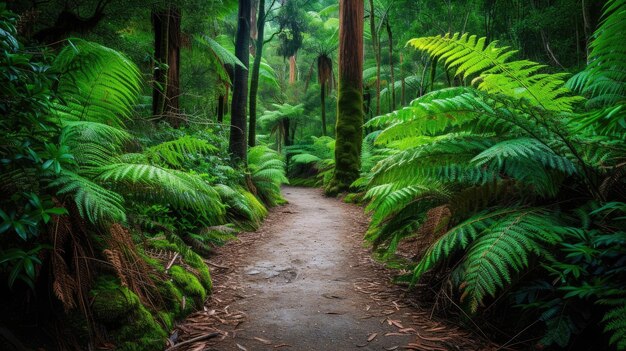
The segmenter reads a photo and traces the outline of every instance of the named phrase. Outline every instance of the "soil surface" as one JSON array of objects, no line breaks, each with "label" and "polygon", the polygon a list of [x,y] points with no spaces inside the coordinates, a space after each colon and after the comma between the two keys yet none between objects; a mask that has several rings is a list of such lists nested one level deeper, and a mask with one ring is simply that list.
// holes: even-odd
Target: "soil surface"
[{"label": "soil surface", "polygon": [[390,283],[391,273],[372,259],[369,250],[364,247],[362,239],[367,226],[367,219],[360,207],[344,203],[337,199],[325,197],[319,189],[286,187],[282,190],[289,204],[272,209],[263,226],[256,232],[239,234],[238,240],[217,249],[215,255],[207,261],[211,266],[214,290],[204,309],[193,314],[175,328],[169,347],[175,350],[395,350],[485,350],[492,348],[477,337],[451,324],[431,319],[431,311],[408,304],[404,289]]}]

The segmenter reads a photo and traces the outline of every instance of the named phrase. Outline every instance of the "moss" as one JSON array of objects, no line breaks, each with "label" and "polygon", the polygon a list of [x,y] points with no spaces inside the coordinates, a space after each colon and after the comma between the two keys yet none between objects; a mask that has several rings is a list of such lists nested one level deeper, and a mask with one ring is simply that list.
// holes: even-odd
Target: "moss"
[{"label": "moss", "polygon": [[176,317],[182,316],[182,308],[183,294],[179,288],[170,280],[166,280],[158,282],[158,289],[165,303],[165,306],[169,312],[170,312]]},{"label": "moss", "polygon": [[157,350],[161,349],[165,346],[165,342],[167,335],[166,331],[159,325],[148,310],[144,306],[140,304],[136,310],[128,316],[127,321],[128,323],[124,325],[116,332],[111,335],[117,340],[117,351],[140,351]]},{"label": "moss", "polygon": [[[111,276],[101,276],[96,282],[91,292],[93,299],[92,307],[95,320],[105,325],[113,343],[117,345],[116,350],[125,351],[142,351],[155,350],[163,348],[167,333],[155,319],[148,309],[141,304],[138,296],[126,287],[120,285],[116,278]],[[166,320],[164,324],[171,323],[171,319],[160,318]]]},{"label": "moss", "polygon": [[335,170],[332,179],[325,190],[328,195],[335,195],[340,192],[348,190],[350,186],[360,175],[360,159],[363,129],[363,101],[362,92],[358,83],[346,80],[339,83],[337,108],[338,112],[336,125],[335,164]]},{"label": "moss", "polygon": [[113,323],[124,317],[137,308],[140,304],[139,298],[131,291],[128,288],[120,286],[115,278],[108,276],[104,276],[96,282],[94,289],[92,289],[91,294],[93,298],[92,309],[95,319],[103,323]]},{"label": "moss", "polygon": [[176,317],[175,313],[162,311],[157,312],[158,318],[160,320],[162,325],[164,325],[166,330],[171,330],[174,326],[174,322]]},{"label": "moss", "polygon": [[170,270],[170,273],[174,282],[181,288],[185,296],[193,297],[195,302],[199,305],[203,303],[206,298],[206,291],[196,276],[177,265],[173,265]]},{"label": "moss", "polygon": [[179,252],[185,262],[198,271],[198,276],[197,278],[206,291],[211,291],[212,287],[212,282],[208,266],[204,262],[201,256],[196,253],[177,236],[171,236],[168,240],[162,239],[149,241],[149,245],[156,249],[166,250]]}]

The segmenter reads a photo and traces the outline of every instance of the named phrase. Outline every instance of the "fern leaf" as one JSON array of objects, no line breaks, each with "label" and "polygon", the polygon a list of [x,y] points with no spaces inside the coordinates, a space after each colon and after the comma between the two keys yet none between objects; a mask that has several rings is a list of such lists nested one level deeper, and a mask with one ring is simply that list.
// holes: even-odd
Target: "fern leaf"
[{"label": "fern leaf", "polygon": [[126,220],[125,210],[123,204],[124,200],[122,196],[115,192],[105,188],[84,177],[68,171],[63,170],[61,174],[57,179],[50,183],[50,186],[58,189],[57,194],[62,195],[69,194],[73,197],[82,218],[86,218],[91,222],[95,224],[101,223],[122,222]]},{"label": "fern leaf", "polygon": [[122,191],[132,189],[130,193],[141,198],[166,203],[178,208],[187,208],[195,210],[202,214],[219,217],[223,215],[224,209],[217,192],[200,177],[181,171],[167,169],[153,165],[141,164],[114,163],[99,168],[96,179],[103,182],[110,182]]},{"label": "fern leaf", "polygon": [[564,87],[563,74],[536,74],[543,66],[527,60],[515,61],[508,61],[516,53],[506,47],[498,47],[496,40],[486,45],[486,38],[479,38],[473,35],[455,33],[451,35],[418,38],[410,40],[407,44],[426,52],[444,62],[449,69],[455,69],[455,74],[462,78],[475,77],[472,82],[481,90],[493,94],[502,94],[513,98],[530,100],[533,105],[549,110],[560,112],[564,111],[571,112],[573,104],[582,100],[582,98],[569,95],[569,90]]}]

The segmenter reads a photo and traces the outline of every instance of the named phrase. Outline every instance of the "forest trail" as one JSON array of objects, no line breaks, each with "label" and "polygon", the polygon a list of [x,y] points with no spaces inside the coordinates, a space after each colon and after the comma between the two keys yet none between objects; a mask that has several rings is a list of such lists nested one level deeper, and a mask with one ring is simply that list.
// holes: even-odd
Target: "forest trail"
[{"label": "forest trail", "polygon": [[210,258],[214,283],[214,291],[203,310],[193,314],[176,328],[172,337],[177,343],[219,332],[220,336],[182,345],[174,350],[401,350],[487,350],[476,337],[457,327],[430,319],[430,310],[406,305],[402,288],[389,283],[389,274],[386,269],[371,259],[369,251],[363,247],[362,240],[368,222],[361,208],[327,197],[319,189],[286,187],[282,190],[289,204],[273,209],[261,229],[252,233],[242,233],[238,240],[217,249],[215,255]]}]

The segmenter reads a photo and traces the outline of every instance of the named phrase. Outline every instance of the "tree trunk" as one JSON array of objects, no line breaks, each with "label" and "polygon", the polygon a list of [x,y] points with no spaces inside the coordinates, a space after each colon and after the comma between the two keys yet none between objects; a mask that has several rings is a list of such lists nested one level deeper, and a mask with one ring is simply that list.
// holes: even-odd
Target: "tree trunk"
[{"label": "tree trunk", "polygon": [[261,0],[252,0],[251,6],[250,19],[250,39],[251,39],[249,47],[251,56],[255,56],[256,50],[256,46],[255,44],[258,37],[258,25],[257,18],[259,18],[262,10],[259,5]]},{"label": "tree trunk", "polygon": [[381,63],[380,50],[375,23],[375,12],[373,0],[369,0],[370,10],[370,27],[372,43],[376,64],[376,115],[380,115],[381,110],[380,109],[380,67]]},{"label": "tree trunk", "polygon": [[229,143],[229,151],[233,156],[233,161],[245,164],[247,160],[247,153],[246,130],[247,126],[246,115],[246,111],[248,92],[249,41],[250,37],[250,25],[249,20],[251,5],[251,0],[239,0],[238,23],[235,46],[235,53],[237,58],[243,63],[244,67],[235,64],[234,72],[233,93],[231,108],[231,123]]},{"label": "tree trunk", "polygon": [[296,54],[293,55],[289,57],[289,82],[292,86],[293,85],[297,79],[297,71]]},{"label": "tree trunk", "polygon": [[403,59],[403,55],[404,54],[400,53],[400,64],[401,84],[401,106],[405,106],[406,104],[405,96],[406,88],[404,72]]},{"label": "tree trunk", "polygon": [[225,102],[224,104],[225,97],[222,95],[218,97],[217,116],[217,122],[221,124],[223,121],[224,112],[224,108]]},{"label": "tree trunk", "polygon": [[153,11],[152,16],[155,38],[155,59],[157,63],[167,65],[167,69],[155,69],[155,87],[153,91],[153,114],[156,116],[166,116],[172,126],[177,127],[181,124],[178,115],[180,90],[179,77],[180,47],[181,42],[180,23],[180,11],[177,7],[170,6],[165,10]]},{"label": "tree trunk", "polygon": [[363,57],[363,26],[364,8],[362,0],[340,0],[339,70],[339,80],[337,110],[335,161],[335,169],[332,181],[326,190],[327,194],[335,194],[348,189],[351,183],[359,177],[362,136],[363,132],[363,102],[362,79]]},{"label": "tree trunk", "polygon": [[391,111],[395,110],[396,103],[395,86],[394,72],[393,53],[393,39],[391,27],[389,21],[388,17],[386,23],[386,28],[388,36],[389,44],[389,52],[390,70],[391,92],[391,103],[390,107]]},{"label": "tree trunk", "polygon": [[325,98],[327,87],[326,88],[326,83],[321,83],[320,86],[321,107],[322,132],[322,136],[326,136],[326,129],[327,131],[326,122],[326,108],[325,104],[326,99]]},{"label": "tree trunk", "polygon": [[255,146],[256,136],[256,125],[257,103],[257,98],[258,92],[260,67],[264,42],[265,8],[265,0],[258,0],[259,7],[258,10],[258,20],[256,21],[257,27],[256,31],[257,35],[254,61],[251,74],[252,74],[250,83],[249,112],[249,130],[248,143],[250,147]]}]

